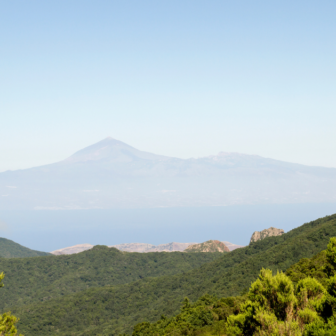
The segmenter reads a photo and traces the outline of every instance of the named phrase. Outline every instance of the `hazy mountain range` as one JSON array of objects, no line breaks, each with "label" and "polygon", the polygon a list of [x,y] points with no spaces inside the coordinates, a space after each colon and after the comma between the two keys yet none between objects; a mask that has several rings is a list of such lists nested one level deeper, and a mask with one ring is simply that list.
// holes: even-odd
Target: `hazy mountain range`
[{"label": "hazy mountain range", "polygon": [[329,202],[336,202],[336,168],[313,167],[279,161],[258,156],[222,152],[217,155],[200,158],[181,159],[152,154],[138,150],[120,141],[111,138],[107,138],[97,143],[83,149],[61,162],[34,168],[0,173],[0,209],[81,209],[135,207],[217,206],[241,204]]}]

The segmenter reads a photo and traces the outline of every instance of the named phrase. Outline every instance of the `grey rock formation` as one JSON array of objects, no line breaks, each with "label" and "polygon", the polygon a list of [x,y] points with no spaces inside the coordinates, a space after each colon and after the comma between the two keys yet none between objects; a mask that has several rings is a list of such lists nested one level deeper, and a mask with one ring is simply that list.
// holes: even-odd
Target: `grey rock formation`
[{"label": "grey rock formation", "polygon": [[265,229],[261,231],[255,231],[252,235],[251,240],[250,238],[250,243],[258,241],[264,239],[268,237],[275,236],[279,236],[285,233],[283,229],[279,229],[272,227],[268,228],[270,229]]}]

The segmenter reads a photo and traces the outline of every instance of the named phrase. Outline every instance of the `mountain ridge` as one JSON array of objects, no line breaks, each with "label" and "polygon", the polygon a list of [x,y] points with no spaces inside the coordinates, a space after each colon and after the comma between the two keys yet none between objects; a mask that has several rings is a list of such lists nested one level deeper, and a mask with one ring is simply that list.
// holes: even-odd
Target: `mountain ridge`
[{"label": "mountain ridge", "polygon": [[99,142],[76,152],[72,155],[66,159],[60,162],[61,163],[88,162],[87,161],[111,160],[119,162],[130,162],[132,158],[134,160],[138,159],[159,161],[171,158],[160,155],[149,153],[150,152],[141,151],[123,142],[115,139],[111,137],[107,137]]},{"label": "mountain ridge", "polygon": [[[57,332],[72,333],[77,336],[102,333],[116,335],[131,331],[135,324],[145,321],[152,322],[158,320],[163,315],[172,316],[179,312],[182,300],[186,297],[193,301],[206,293],[220,297],[237,295],[250,286],[257,277],[261,268],[268,268],[274,271],[284,271],[303,258],[309,258],[325,249],[330,237],[336,236],[336,214],[307,223],[280,236],[265,238],[241,249],[236,250],[230,253],[221,254],[221,257],[192,270],[171,276],[149,277],[123,285],[86,289],[80,292],[43,302],[39,302],[16,308],[13,312],[21,317],[22,331],[28,336],[56,335],[54,328],[57,328]],[[167,256],[175,255],[162,253],[158,255]],[[99,325],[95,322],[99,316]],[[39,326],[37,334],[35,326]],[[81,320],[75,317],[82,316]],[[195,255],[188,253],[184,255]]]},{"label": "mountain ridge", "polygon": [[[64,160],[53,164],[16,171],[0,172],[0,210],[19,209],[92,209],[178,207],[221,206],[244,204],[267,204],[336,202],[336,168],[313,167],[266,158],[254,155],[221,152],[217,155],[200,158],[183,159],[168,157],[141,151],[118,140],[108,138],[81,150]],[[7,188],[12,185],[16,188]]]}]

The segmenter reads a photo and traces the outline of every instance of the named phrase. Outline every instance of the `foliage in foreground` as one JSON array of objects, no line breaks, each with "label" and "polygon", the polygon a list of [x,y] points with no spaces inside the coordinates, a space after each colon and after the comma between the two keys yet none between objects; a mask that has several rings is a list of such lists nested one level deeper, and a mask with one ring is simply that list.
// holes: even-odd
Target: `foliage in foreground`
[{"label": "foliage in foreground", "polygon": [[[232,297],[248,289],[263,267],[274,271],[286,271],[303,258],[310,258],[325,249],[330,238],[336,235],[336,214],[307,223],[281,236],[270,237],[229,253],[221,254],[219,258],[186,272],[176,269],[175,275],[171,275],[171,267],[167,269],[167,276],[161,276],[165,263],[174,266],[174,258],[169,252],[160,268],[154,269],[158,264],[151,259],[148,263],[134,265],[143,273],[144,267],[152,267],[151,276],[132,282],[120,284],[122,274],[128,275],[125,279],[131,280],[133,276],[139,276],[140,272],[133,272],[130,262],[139,254],[130,253],[130,259],[119,267],[114,267],[113,263],[120,258],[111,251],[96,250],[95,254],[89,255],[85,252],[73,260],[61,258],[63,264],[50,264],[50,270],[46,269],[51,280],[58,276],[59,272],[52,273],[53,268],[61,266],[64,272],[59,287],[57,280],[48,286],[48,279],[40,268],[25,266],[27,277],[23,286],[20,280],[22,290],[33,298],[31,303],[17,301],[15,306],[8,306],[20,319],[18,329],[27,336],[45,336],[68,335],[75,336],[118,335],[126,332],[131,333],[135,324],[144,321],[155,322],[163,315],[169,317],[177,315],[184,297],[188,297],[193,301],[207,293],[221,297]],[[310,273],[314,274],[312,265],[304,263]],[[20,274],[19,263],[11,280],[18,277],[14,274]],[[54,296],[52,291],[48,292],[49,288],[56,291],[63,296]],[[297,274],[298,279],[305,271],[303,267]],[[83,289],[70,295],[72,288]],[[103,268],[99,265],[105,260],[108,267]],[[29,281],[31,273],[37,284]],[[42,291],[33,292],[38,285]],[[114,278],[118,278],[119,285],[115,285]],[[41,302],[34,301],[36,296]],[[26,259],[27,262],[37,258]],[[162,254],[154,252],[155,256]],[[195,254],[184,253],[190,256]],[[109,280],[112,286],[107,285]]]},{"label": "foliage in foreground", "polygon": [[185,298],[180,314],[170,318],[163,317],[155,323],[144,322],[135,326],[132,336],[205,335],[220,335],[235,336],[242,335],[269,336],[278,335],[305,336],[336,335],[336,238],[331,238],[327,249],[314,258],[301,260],[298,264],[294,265],[286,273],[278,272],[273,276],[271,270],[262,269],[257,280],[252,284],[247,294],[242,296],[218,299],[207,295],[202,297],[195,304],[190,304],[189,300]]}]

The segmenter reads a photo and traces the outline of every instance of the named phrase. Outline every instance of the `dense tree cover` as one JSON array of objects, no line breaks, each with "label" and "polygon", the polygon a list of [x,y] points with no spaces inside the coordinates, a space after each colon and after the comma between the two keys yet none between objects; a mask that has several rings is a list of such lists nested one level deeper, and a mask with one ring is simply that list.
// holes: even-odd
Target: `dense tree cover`
[{"label": "dense tree cover", "polygon": [[4,288],[1,294],[0,306],[2,310],[35,302],[44,302],[50,299],[64,296],[94,287],[123,284],[147,277],[155,277],[165,275],[172,275],[185,272],[196,268],[205,263],[212,261],[221,256],[221,254],[204,254],[191,255],[180,252],[148,253],[136,253],[122,252],[114,248],[109,248],[105,246],[95,246],[93,249],[72,255],[53,256],[18,259],[0,259],[0,268],[6,275]]},{"label": "dense tree cover", "polygon": [[185,298],[182,305],[180,313],[168,319],[164,314],[156,323],[143,322],[136,325],[131,336],[154,336],[158,335],[162,336],[167,335],[197,335],[206,334],[213,330],[217,335],[222,333],[224,329],[224,324],[231,315],[235,313],[238,314],[241,310],[240,305],[246,301],[246,297],[231,297],[219,299],[216,296],[204,295],[194,303],[191,303],[188,298]]},{"label": "dense tree cover", "polygon": [[19,306],[11,310],[22,318],[18,328],[27,335],[52,335],[56,334],[73,335],[117,335],[124,332],[130,332],[135,324],[146,320],[150,322],[158,320],[163,314],[168,317],[176,315],[183,299],[187,296],[193,301],[207,293],[213,296],[222,297],[234,296],[249,288],[251,284],[258,276],[260,269],[267,268],[273,271],[285,271],[302,258],[309,258],[325,249],[330,238],[336,235],[336,214],[306,224],[279,237],[270,237],[229,253],[222,254],[220,258],[187,272],[157,277],[149,277],[122,285],[87,289],[74,294],[57,297],[51,300]]},{"label": "dense tree cover", "polygon": [[273,276],[271,270],[262,269],[257,280],[251,286],[247,295],[238,297],[219,299],[205,295],[191,305],[189,299],[185,299],[179,314],[170,318],[163,316],[155,323],[144,322],[135,326],[132,336],[205,335],[216,335],[237,336],[241,335],[270,336],[275,335],[301,336],[336,335],[336,238],[331,238],[326,251],[311,259],[305,259],[294,265],[286,273],[278,272]]},{"label": "dense tree cover", "polygon": [[41,256],[45,256],[50,255],[49,253],[32,250],[21,245],[11,240],[4,238],[0,238],[0,257],[7,258],[23,258]]},{"label": "dense tree cover", "polygon": [[[0,315],[0,335],[3,336],[16,336],[17,334],[17,330],[15,326],[16,323],[17,325],[18,319],[9,312],[7,312]],[[4,275],[2,272],[0,275],[0,288],[4,286],[2,282]]]}]

